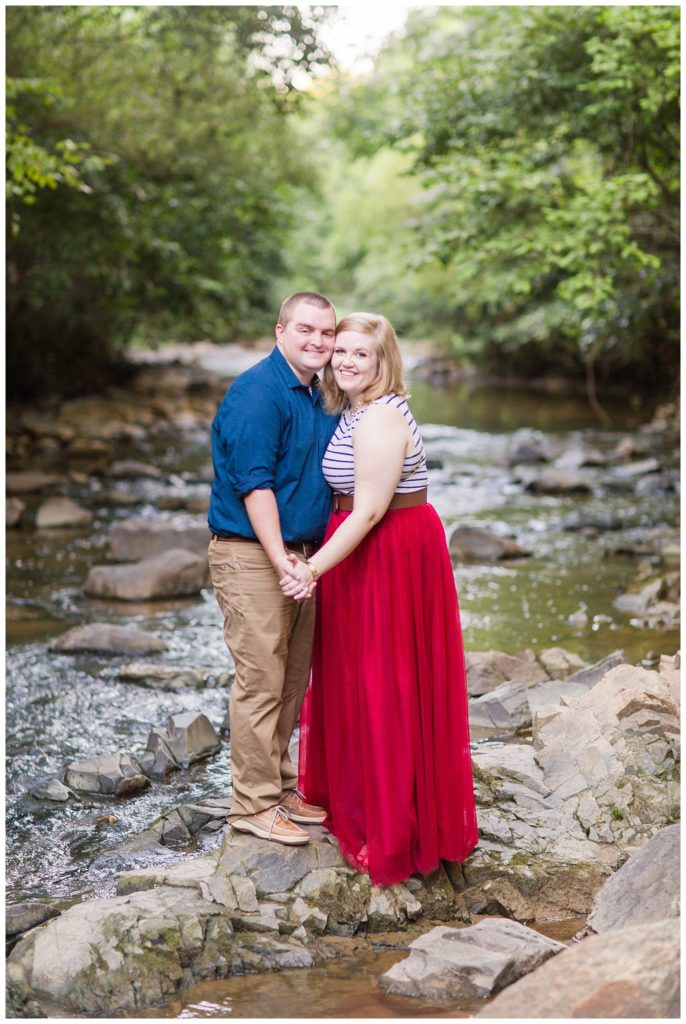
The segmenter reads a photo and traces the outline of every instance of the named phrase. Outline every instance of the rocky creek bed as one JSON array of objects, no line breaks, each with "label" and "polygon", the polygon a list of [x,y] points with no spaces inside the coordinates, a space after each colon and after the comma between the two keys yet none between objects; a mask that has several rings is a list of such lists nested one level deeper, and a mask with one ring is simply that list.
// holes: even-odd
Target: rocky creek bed
[{"label": "rocky creek bed", "polygon": [[[198,348],[181,350],[176,362],[143,363],[128,390],[9,415],[8,457],[8,983],[14,1016],[165,1013],[183,997],[252,973],[309,969],[313,978],[390,945],[399,962],[382,970],[375,1005],[391,1015],[413,1015],[419,1005],[466,1016],[479,1012],[518,1017],[511,1007],[527,1006],[526,1016],[674,1016],[675,939],[650,923],[675,918],[678,841],[678,616],[677,459],[673,409],[661,409],[642,427],[600,432],[574,424],[548,431],[455,426],[417,408],[431,462],[431,496],[445,522],[455,563],[465,632],[480,842],[469,861],[381,890],[343,863],[332,836],[316,828],[308,848],[289,850],[232,834],[223,821],[231,794],[224,712],[233,674],[207,578],[208,423],[230,377],[262,353]],[[583,940],[543,938],[568,921]],[[638,876],[649,881],[638,899]]]}]

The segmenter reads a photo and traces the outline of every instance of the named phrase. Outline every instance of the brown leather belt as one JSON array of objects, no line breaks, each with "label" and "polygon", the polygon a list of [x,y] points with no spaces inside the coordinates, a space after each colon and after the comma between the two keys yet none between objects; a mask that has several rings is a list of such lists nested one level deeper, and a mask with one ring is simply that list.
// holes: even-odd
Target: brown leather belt
[{"label": "brown leather belt", "polygon": [[[418,491],[403,493],[396,492],[388,506],[388,510],[404,509],[421,505],[426,503],[428,498],[428,492],[426,488]],[[334,511],[344,510],[349,511],[353,509],[354,495],[334,493]]]},{"label": "brown leather belt", "polygon": [[[319,546],[316,542],[292,542],[284,541],[284,548],[303,554],[307,559],[315,554]],[[232,535],[224,537],[213,533],[211,539],[221,542],[231,542],[255,544],[259,544],[258,539],[243,537],[239,535]]]}]

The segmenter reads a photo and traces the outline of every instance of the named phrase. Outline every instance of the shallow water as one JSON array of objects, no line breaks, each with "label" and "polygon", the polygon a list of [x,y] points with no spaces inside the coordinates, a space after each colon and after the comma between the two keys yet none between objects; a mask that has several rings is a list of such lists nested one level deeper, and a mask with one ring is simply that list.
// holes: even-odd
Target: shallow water
[{"label": "shallow water", "polygon": [[[102,483],[70,484],[69,494],[96,514],[89,531],[9,531],[7,535],[7,885],[9,898],[57,900],[64,905],[77,899],[112,894],[119,873],[157,858],[174,861],[191,851],[128,854],[117,848],[171,806],[203,797],[231,794],[226,744],[218,755],[126,799],[95,799],[56,804],[36,801],[26,794],[31,783],[82,756],[143,749],[151,725],[162,725],[170,713],[202,710],[218,729],[224,720],[227,696],[224,690],[165,692],[118,681],[119,668],[135,658],[50,655],[46,643],[73,625],[86,621],[107,621],[138,626],[166,639],[168,652],[152,659],[221,671],[231,663],[222,641],[221,618],[210,590],[195,599],[135,604],[91,600],[80,589],[89,567],[106,561],[108,534],[114,521],[140,515],[155,519],[177,519],[181,514],[160,511],[156,503],[163,494],[208,491],[209,430],[196,430],[189,434],[161,434],[117,450],[116,457],[149,461],[163,469],[166,479],[107,483],[105,488],[133,492],[137,505],[113,508],[101,501]],[[423,429],[428,454],[438,467],[430,471],[430,496],[447,526],[459,522],[482,524],[510,533],[535,554],[530,560],[455,567],[466,649],[518,651],[563,645],[591,663],[621,646],[634,663],[677,650],[678,632],[638,629],[611,606],[614,596],[635,575],[637,560],[608,554],[617,541],[638,537],[645,527],[675,524],[678,506],[676,493],[641,499],[609,489],[593,497],[531,496],[516,485],[503,461],[517,427],[536,425],[549,443],[570,445],[582,440],[607,453],[637,425],[635,410],[614,410],[613,430],[596,430],[584,402],[478,391],[462,387],[440,392],[414,384],[412,406]],[[375,980],[399,953],[380,948],[356,959],[352,978],[349,961],[336,961],[312,970],[242,978],[202,985],[161,1016],[282,1016],[294,990],[305,995],[293,1016],[465,1016],[474,1010],[411,1007],[407,1012],[377,990]],[[562,518],[573,509],[616,515],[623,529],[591,538],[559,529]],[[574,629],[566,619],[581,607],[587,608],[588,626]],[[657,445],[657,456],[676,474],[676,454]],[[198,840],[191,850],[211,849],[221,838],[218,834]],[[113,825],[95,823],[104,812],[117,818]],[[39,504],[38,495],[26,499],[31,511]]]}]

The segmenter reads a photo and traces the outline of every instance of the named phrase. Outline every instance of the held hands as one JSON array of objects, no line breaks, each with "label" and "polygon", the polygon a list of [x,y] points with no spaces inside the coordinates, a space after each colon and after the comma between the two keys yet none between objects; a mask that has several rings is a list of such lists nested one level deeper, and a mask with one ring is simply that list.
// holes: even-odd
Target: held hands
[{"label": "held hands", "polygon": [[316,583],[313,578],[311,569],[294,554],[290,553],[287,557],[287,563],[284,567],[285,575],[278,581],[285,596],[291,597],[298,602],[311,597],[316,587]]}]

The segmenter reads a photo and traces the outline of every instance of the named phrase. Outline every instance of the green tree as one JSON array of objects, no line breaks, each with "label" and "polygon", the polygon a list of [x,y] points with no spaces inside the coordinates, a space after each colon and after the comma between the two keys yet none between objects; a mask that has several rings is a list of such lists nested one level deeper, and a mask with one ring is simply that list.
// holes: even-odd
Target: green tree
[{"label": "green tree", "polygon": [[198,337],[229,338],[255,324],[273,305],[269,282],[280,271],[282,246],[292,214],[291,191],[311,180],[313,171],[294,149],[289,114],[297,106],[294,79],[329,58],[317,40],[317,9],[310,17],[297,8],[185,7],[36,7],[7,9],[7,69],[11,80],[10,143],[8,150],[8,371],[14,395],[28,395],[42,389],[70,391],[92,387],[111,373],[112,355],[136,338]]}]

